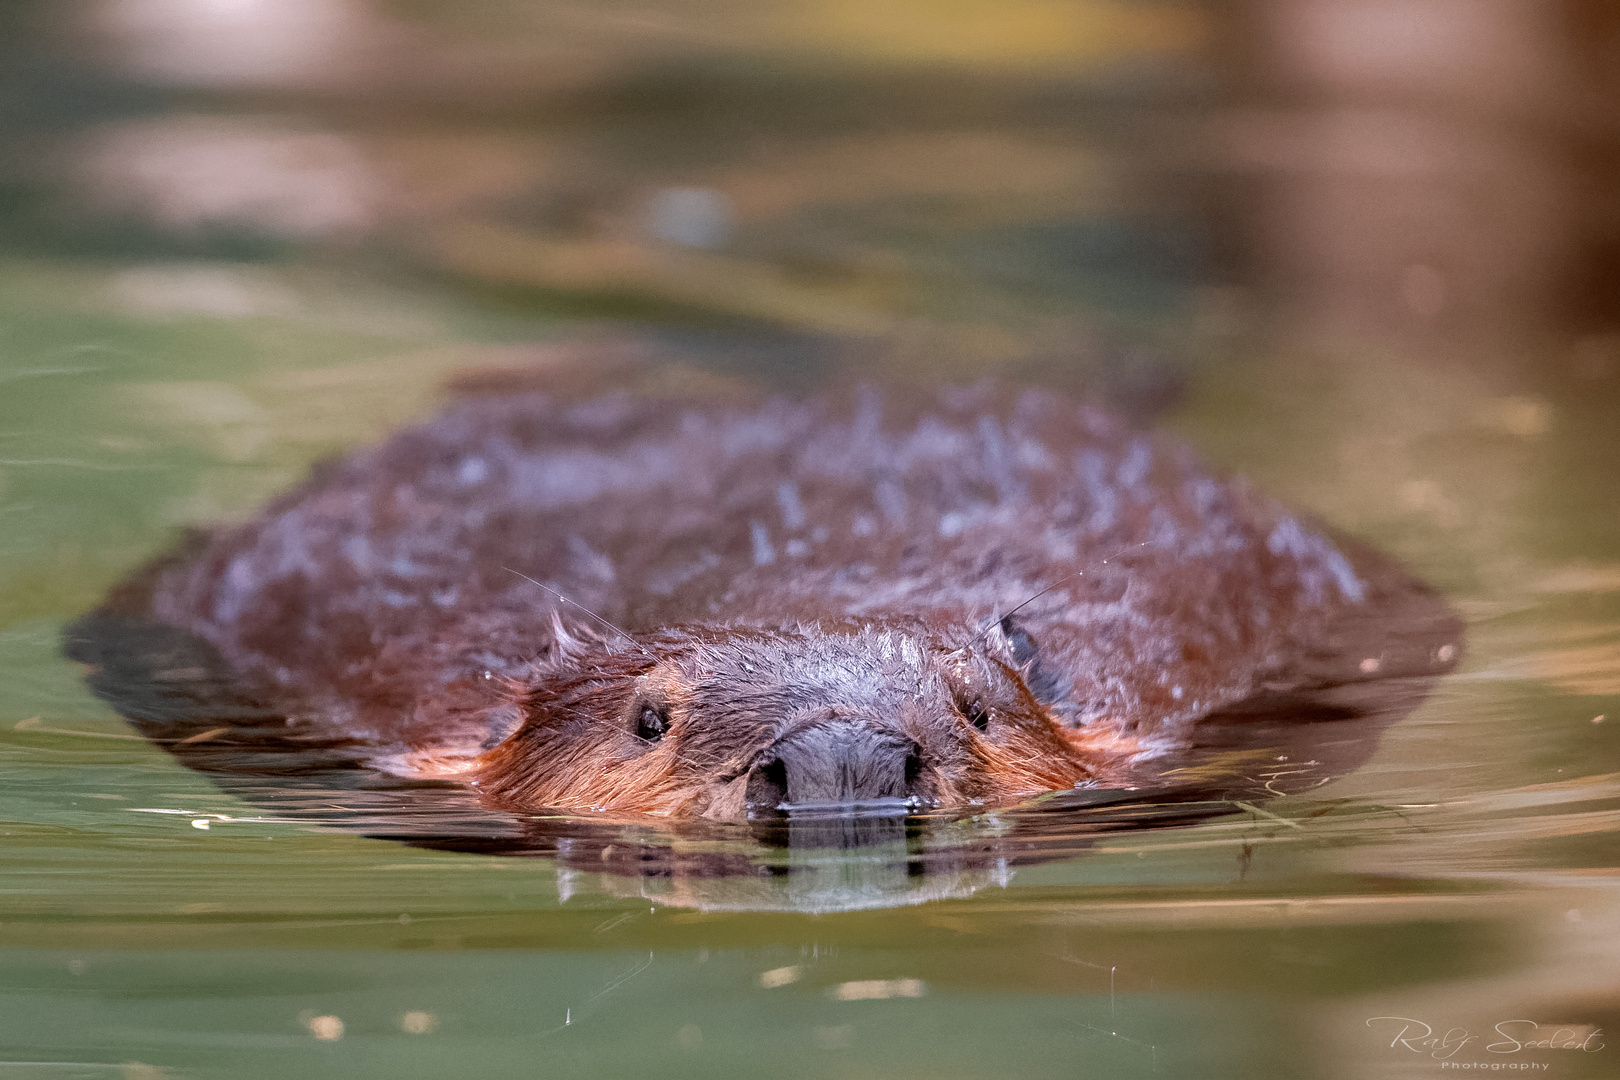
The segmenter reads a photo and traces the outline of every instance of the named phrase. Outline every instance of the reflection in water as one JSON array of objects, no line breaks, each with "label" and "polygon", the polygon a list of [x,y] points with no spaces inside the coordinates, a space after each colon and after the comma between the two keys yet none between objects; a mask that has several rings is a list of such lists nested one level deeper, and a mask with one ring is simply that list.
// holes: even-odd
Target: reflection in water
[{"label": "reflection in water", "polygon": [[[737,823],[571,812],[516,814],[493,808],[469,788],[444,782],[408,782],[364,767],[359,742],[291,740],[282,714],[243,694],[216,651],[203,640],[171,627],[120,614],[113,608],[84,617],[68,631],[68,655],[91,666],[90,686],[149,738],[264,814],[235,820],[309,824],[430,849],[508,856],[543,856],[557,860],[559,899],[567,900],[581,874],[598,875],[597,888],[705,910],[837,911],[899,906],[970,895],[990,885],[1006,885],[1015,869],[1076,857],[1112,834],[1179,827],[1241,812],[1286,822],[1256,805],[1280,796],[1308,792],[1365,764],[1384,729],[1422,701],[1433,679],[1406,677],[1305,692],[1263,695],[1201,722],[1178,753],[1156,760],[1129,789],[1056,791],[1017,806],[984,811],[918,813],[891,799],[851,808],[756,811]],[[1408,631],[1434,635],[1423,649],[1454,641],[1455,625],[1440,619]],[[144,807],[141,812],[185,814],[184,808]]]}]

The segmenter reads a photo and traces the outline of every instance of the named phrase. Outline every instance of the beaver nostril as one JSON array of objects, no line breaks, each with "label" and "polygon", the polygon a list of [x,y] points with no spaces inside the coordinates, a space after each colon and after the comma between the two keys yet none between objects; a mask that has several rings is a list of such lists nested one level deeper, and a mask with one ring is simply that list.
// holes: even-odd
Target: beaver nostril
[{"label": "beaver nostril", "polygon": [[763,810],[774,810],[787,801],[788,785],[786,767],[781,758],[776,758],[754,768],[751,772],[746,786],[745,803],[749,808]]},{"label": "beaver nostril", "polygon": [[904,777],[909,792],[922,773],[923,765],[921,757],[914,752],[906,755]]}]

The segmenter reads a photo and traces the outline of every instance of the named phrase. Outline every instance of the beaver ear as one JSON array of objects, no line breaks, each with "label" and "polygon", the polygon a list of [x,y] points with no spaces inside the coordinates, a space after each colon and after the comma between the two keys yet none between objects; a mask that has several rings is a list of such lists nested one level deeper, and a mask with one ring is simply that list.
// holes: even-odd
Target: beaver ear
[{"label": "beaver ear", "polygon": [[1034,697],[1044,705],[1051,707],[1057,705],[1068,697],[1072,688],[1068,679],[1048,664],[1043,664],[1040,649],[1037,640],[1011,618],[1001,619],[999,629],[1014,662],[1021,672],[1026,686]]},{"label": "beaver ear", "polygon": [[1037,660],[1038,648],[1035,639],[1009,616],[1002,619],[999,624],[1000,633],[1013,657],[1015,665],[1022,668]]},{"label": "beaver ear", "polygon": [[560,666],[565,665],[586,650],[588,643],[587,639],[565,624],[559,611],[554,608],[549,613],[551,636],[548,644],[547,659]]}]

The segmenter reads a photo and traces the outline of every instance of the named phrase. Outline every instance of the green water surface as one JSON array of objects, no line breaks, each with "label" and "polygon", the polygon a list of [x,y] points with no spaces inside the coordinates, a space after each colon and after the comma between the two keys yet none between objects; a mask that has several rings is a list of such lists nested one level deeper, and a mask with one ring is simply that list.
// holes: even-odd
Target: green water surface
[{"label": "green water surface", "polygon": [[[551,860],[429,851],[287,820],[226,794],[138,737],[90,693],[57,648],[62,626],[187,525],[239,518],[322,458],[430,409],[443,378],[510,343],[561,338],[569,327],[348,268],[217,262],[86,263],[11,257],[0,275],[0,1077],[443,1077],[1232,1078],[1440,1075],[1435,1048],[1397,1040],[1408,1021],[1474,1036],[1446,1061],[1545,1064],[1556,1077],[1620,1076],[1620,1050],[1591,1029],[1620,1030],[1620,555],[1619,382],[1571,375],[1554,355],[1514,381],[1322,343],[1239,345],[1195,367],[1186,404],[1169,421],[1219,462],[1395,553],[1444,590],[1470,623],[1467,658],[1417,712],[1387,732],[1371,764],[1323,788],[1188,828],[1114,834],[1071,860],[953,882],[932,900],[849,912],[728,911],[723,886],[559,870]],[[1578,1031],[1586,1049],[1485,1050],[1499,1022],[1523,1020]],[[224,283],[252,301],[226,314],[196,309],[196,282]]]}]

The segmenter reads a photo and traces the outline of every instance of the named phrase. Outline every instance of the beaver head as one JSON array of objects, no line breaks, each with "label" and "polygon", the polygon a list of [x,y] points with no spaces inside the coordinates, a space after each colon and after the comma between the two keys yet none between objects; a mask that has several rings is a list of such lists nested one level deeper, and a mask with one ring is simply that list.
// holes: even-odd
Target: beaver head
[{"label": "beaver head", "polygon": [[521,808],[568,807],[736,818],[752,811],[885,800],[940,807],[995,803],[1092,780],[1098,751],[1055,721],[1029,688],[1030,665],[1018,663],[1022,636],[960,627],[957,635],[919,624],[877,623],[762,630],[699,626],[665,629],[633,643],[564,635],[513,692],[523,714],[520,728],[481,758],[475,771],[480,787],[504,805]]}]

